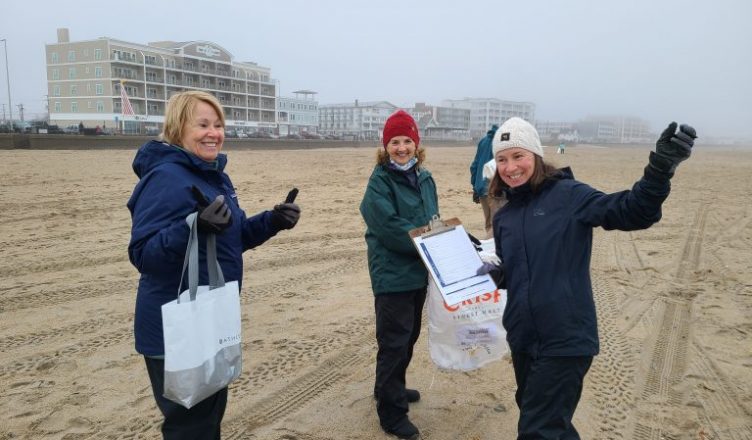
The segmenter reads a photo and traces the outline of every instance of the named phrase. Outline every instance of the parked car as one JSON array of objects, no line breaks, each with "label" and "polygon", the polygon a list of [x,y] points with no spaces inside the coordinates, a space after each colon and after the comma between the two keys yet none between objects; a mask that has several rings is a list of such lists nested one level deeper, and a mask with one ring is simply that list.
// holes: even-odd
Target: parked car
[{"label": "parked car", "polygon": [[286,138],[291,139],[302,139],[302,136],[299,134],[295,133],[291,133],[287,135]]},{"label": "parked car", "polygon": [[302,132],[301,135],[303,138],[308,139],[323,139],[323,136],[317,133]]},{"label": "parked car", "polygon": [[79,133],[79,129],[78,125],[67,125],[63,130],[65,133],[70,134],[77,134]]}]

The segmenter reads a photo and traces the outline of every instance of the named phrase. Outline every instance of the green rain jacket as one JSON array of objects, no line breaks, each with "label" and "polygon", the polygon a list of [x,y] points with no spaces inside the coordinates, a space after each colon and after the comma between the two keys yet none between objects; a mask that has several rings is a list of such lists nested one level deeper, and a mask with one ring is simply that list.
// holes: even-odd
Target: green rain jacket
[{"label": "green rain jacket", "polygon": [[417,171],[419,192],[408,180],[402,172],[390,169],[383,165],[376,165],[368,182],[367,188],[360,206],[360,211],[367,226],[365,237],[368,249],[368,260],[370,276],[374,295],[394,293],[418,289],[427,286],[428,273],[408,233],[412,229],[427,225],[432,216],[439,214],[436,185],[429,171],[419,167]]}]

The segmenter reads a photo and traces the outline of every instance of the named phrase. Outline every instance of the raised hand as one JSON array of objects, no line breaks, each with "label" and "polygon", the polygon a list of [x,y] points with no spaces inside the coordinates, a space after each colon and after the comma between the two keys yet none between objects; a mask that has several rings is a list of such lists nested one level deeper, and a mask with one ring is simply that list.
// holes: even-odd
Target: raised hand
[{"label": "raised hand", "polygon": [[293,203],[282,203],[273,207],[271,220],[272,224],[277,230],[291,229],[296,225],[299,219],[301,210],[297,204]]},{"label": "raised hand", "polygon": [[672,175],[679,163],[690,157],[695,138],[697,138],[695,129],[688,125],[682,124],[677,133],[677,122],[672,122],[663,132],[656,143],[656,148],[655,152],[651,152],[649,162],[650,166],[658,171]]}]

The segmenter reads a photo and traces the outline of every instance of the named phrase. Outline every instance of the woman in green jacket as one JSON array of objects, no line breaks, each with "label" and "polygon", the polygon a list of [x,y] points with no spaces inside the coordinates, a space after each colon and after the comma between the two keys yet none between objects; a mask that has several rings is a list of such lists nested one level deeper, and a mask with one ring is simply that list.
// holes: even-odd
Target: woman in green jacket
[{"label": "woman in green jacket", "polygon": [[428,274],[408,233],[412,229],[427,225],[432,217],[439,214],[436,186],[430,172],[421,166],[425,158],[425,150],[419,147],[420,138],[416,123],[408,113],[400,110],[389,117],[384,125],[383,138],[384,149],[379,149],[376,165],[369,180],[360,210],[367,226],[365,237],[368,249],[368,262],[373,292],[375,297],[376,331],[378,347],[374,393],[377,403],[377,411],[382,429],[388,433],[403,439],[417,439],[420,431],[408,419],[408,403],[420,400],[419,391],[405,388],[406,371],[412,357],[413,347],[420,334],[422,310],[426,296]]}]

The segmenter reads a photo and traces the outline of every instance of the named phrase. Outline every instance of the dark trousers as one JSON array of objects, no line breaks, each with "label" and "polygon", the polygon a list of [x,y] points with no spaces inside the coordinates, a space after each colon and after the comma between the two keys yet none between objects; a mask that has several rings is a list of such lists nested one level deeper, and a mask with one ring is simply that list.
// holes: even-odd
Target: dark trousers
[{"label": "dark trousers", "polygon": [[144,357],[156,403],[165,418],[161,427],[163,439],[168,440],[217,440],[221,438],[220,429],[227,402],[227,387],[188,409],[168,399],[163,396],[164,386],[164,360]]},{"label": "dark trousers", "polygon": [[375,296],[376,332],[378,347],[374,393],[377,397],[377,411],[382,427],[392,428],[406,416],[409,410],[406,393],[406,371],[412,358],[414,346],[420,334],[422,311],[426,296],[426,288],[416,290]]},{"label": "dark trousers", "polygon": [[579,440],[580,437],[572,423],[572,419],[581,395],[584,378],[592,363],[593,356],[577,357],[542,357],[534,358],[525,353],[512,354],[512,358],[517,386],[515,399],[520,411],[518,426],[518,440]]}]

